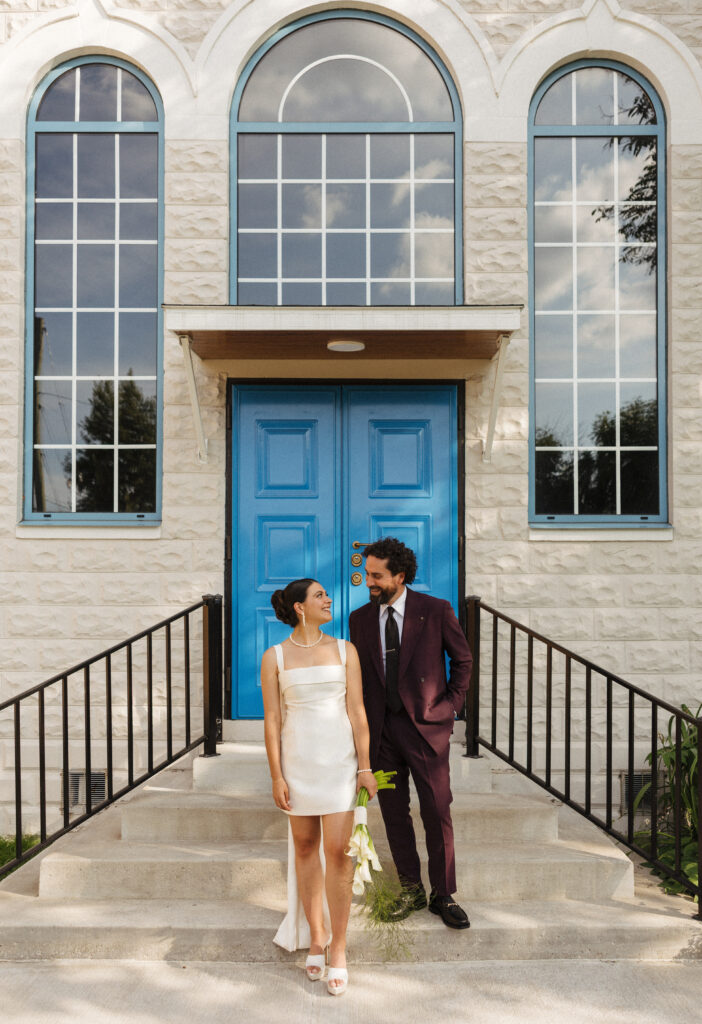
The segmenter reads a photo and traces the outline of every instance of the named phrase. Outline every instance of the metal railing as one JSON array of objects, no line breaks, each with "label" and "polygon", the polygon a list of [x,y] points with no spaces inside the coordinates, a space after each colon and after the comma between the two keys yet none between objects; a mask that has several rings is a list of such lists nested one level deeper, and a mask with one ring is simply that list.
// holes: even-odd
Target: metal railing
[{"label": "metal railing", "polygon": [[[202,600],[147,629],[0,704],[0,735],[14,752],[12,767],[0,773],[5,789],[13,777],[15,857],[0,867],[0,878],[66,833],[188,752],[204,744],[203,756],[214,756],[221,733],[222,703],[222,596],[205,595]],[[23,836],[30,831],[39,839],[28,849],[23,849]],[[193,729],[193,713],[202,710],[202,728]],[[202,671],[202,683],[197,682],[198,664]]]},{"label": "metal railing", "polygon": [[[686,822],[682,794],[690,779],[685,777],[682,750],[684,732],[696,739],[697,766],[702,765],[702,720],[658,698],[500,612],[473,596],[467,599],[466,633],[475,660],[466,707],[466,756],[478,757],[482,745],[640,856],[698,900],[697,918],[701,918],[700,884],[696,884],[682,871],[684,834],[696,831],[698,880],[702,881],[702,771],[698,766],[696,792],[690,796],[694,816]],[[641,827],[637,834],[634,777],[648,759],[650,766],[650,850],[640,845]],[[660,743],[661,714],[670,716],[671,758],[674,776],[671,791],[663,792],[657,771]],[[673,865],[659,858],[662,835],[658,817],[664,799],[672,812],[670,824],[674,838]],[[617,763],[627,784],[625,813],[616,816],[613,789]],[[490,720],[484,735],[481,726],[481,696]],[[483,677],[489,677],[489,693],[484,693]],[[604,763],[595,763],[604,747]]]}]

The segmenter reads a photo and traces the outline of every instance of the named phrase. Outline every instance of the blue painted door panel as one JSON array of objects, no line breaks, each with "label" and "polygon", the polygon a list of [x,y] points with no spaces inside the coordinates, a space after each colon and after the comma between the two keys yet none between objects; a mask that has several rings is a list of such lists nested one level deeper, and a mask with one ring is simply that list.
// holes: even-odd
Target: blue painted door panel
[{"label": "blue painted door panel", "polygon": [[[448,600],[457,607],[457,554],[456,391],[452,386],[421,387],[349,386],[345,394],[344,469],[348,499],[348,541],[345,550],[350,551],[354,541],[376,540],[384,536],[395,536],[413,549],[417,555],[418,573],[412,588]],[[362,585],[346,589],[350,602],[349,612],[367,601],[365,580]]]},{"label": "blue painted door panel", "polygon": [[253,719],[263,716],[258,666],[264,649],[288,636],[291,629],[276,620],[270,604],[271,593],[292,579],[307,576],[318,579],[333,597],[334,620],[329,630],[338,636],[347,635],[348,613],[368,600],[362,566],[352,566],[353,542],[397,536],[416,551],[420,570],[413,587],[457,603],[457,479],[456,388],[451,385],[233,385],[232,502],[232,716]]},{"label": "blue painted door panel", "polygon": [[236,387],[232,419],[235,443],[234,492],[235,528],[233,535],[233,583],[236,595],[232,636],[232,674],[236,687],[233,711],[237,717],[261,717],[262,705],[258,667],[264,650],[289,635],[290,629],[276,619],[270,603],[271,594],[294,578],[311,577],[322,580],[339,608],[336,509],[338,502],[337,471],[338,388],[277,388]]}]

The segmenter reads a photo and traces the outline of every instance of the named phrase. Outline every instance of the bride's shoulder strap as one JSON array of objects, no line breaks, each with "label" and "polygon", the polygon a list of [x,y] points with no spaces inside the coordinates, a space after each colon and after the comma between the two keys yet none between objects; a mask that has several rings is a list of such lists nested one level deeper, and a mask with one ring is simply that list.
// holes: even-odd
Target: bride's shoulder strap
[{"label": "bride's shoulder strap", "polygon": [[346,665],[346,641],[343,639],[337,639],[337,641],[341,663],[342,667]]},{"label": "bride's shoulder strap", "polygon": [[278,670],[283,672],[284,668],[284,658],[282,650],[282,646],[279,644],[275,644],[274,648],[276,655]]}]

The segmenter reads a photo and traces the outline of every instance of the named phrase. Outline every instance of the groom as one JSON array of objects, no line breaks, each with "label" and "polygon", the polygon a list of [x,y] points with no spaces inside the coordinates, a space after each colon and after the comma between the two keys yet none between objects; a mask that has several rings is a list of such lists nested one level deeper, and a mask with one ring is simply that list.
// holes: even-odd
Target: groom
[{"label": "groom", "polygon": [[[449,747],[455,713],[462,709],[471,674],[472,657],[466,640],[449,602],[407,589],[417,574],[414,552],[397,539],[386,537],[364,548],[370,602],[350,615],[350,639],[357,648],[362,668],[364,701],[370,728],[371,765],[395,772],[396,790],[381,790],[378,795],[390,847],[403,890],[394,916],[397,920],[427,905],[410,810],[409,773],[415,784],[426,835],[429,876],[432,888],[428,908],[453,929],[469,928],[468,916],[451,898],[456,889],[453,829],[450,812]],[[446,679],[445,652],[450,658],[450,674]]]}]

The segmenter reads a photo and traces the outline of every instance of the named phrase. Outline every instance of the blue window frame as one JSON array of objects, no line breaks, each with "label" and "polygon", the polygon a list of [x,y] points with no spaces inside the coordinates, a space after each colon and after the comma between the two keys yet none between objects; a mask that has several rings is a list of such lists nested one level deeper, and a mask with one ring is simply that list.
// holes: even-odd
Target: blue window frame
[{"label": "blue window frame", "polygon": [[665,227],[665,115],[660,101],[645,78],[621,63],[601,60],[576,62],[551,74],[537,90],[530,109],[529,154],[530,326],[531,330],[530,519],[533,525],[606,526],[658,525],[667,522],[666,454]]},{"label": "blue window frame", "polygon": [[437,54],[416,33],[388,18],[360,11],[337,10],[303,18],[277,32],[250,59],[237,86],[232,103],[231,164],[232,170],[231,303],[242,305],[451,305],[462,302],[461,110],[455,86]]},{"label": "blue window frame", "polygon": [[24,522],[143,523],[160,519],[162,426],[161,408],[163,235],[162,186],[163,153],[162,102],[150,81],[136,68],[117,59],[94,56],[64,63],[46,76],[30,105],[28,117],[27,261]]}]

